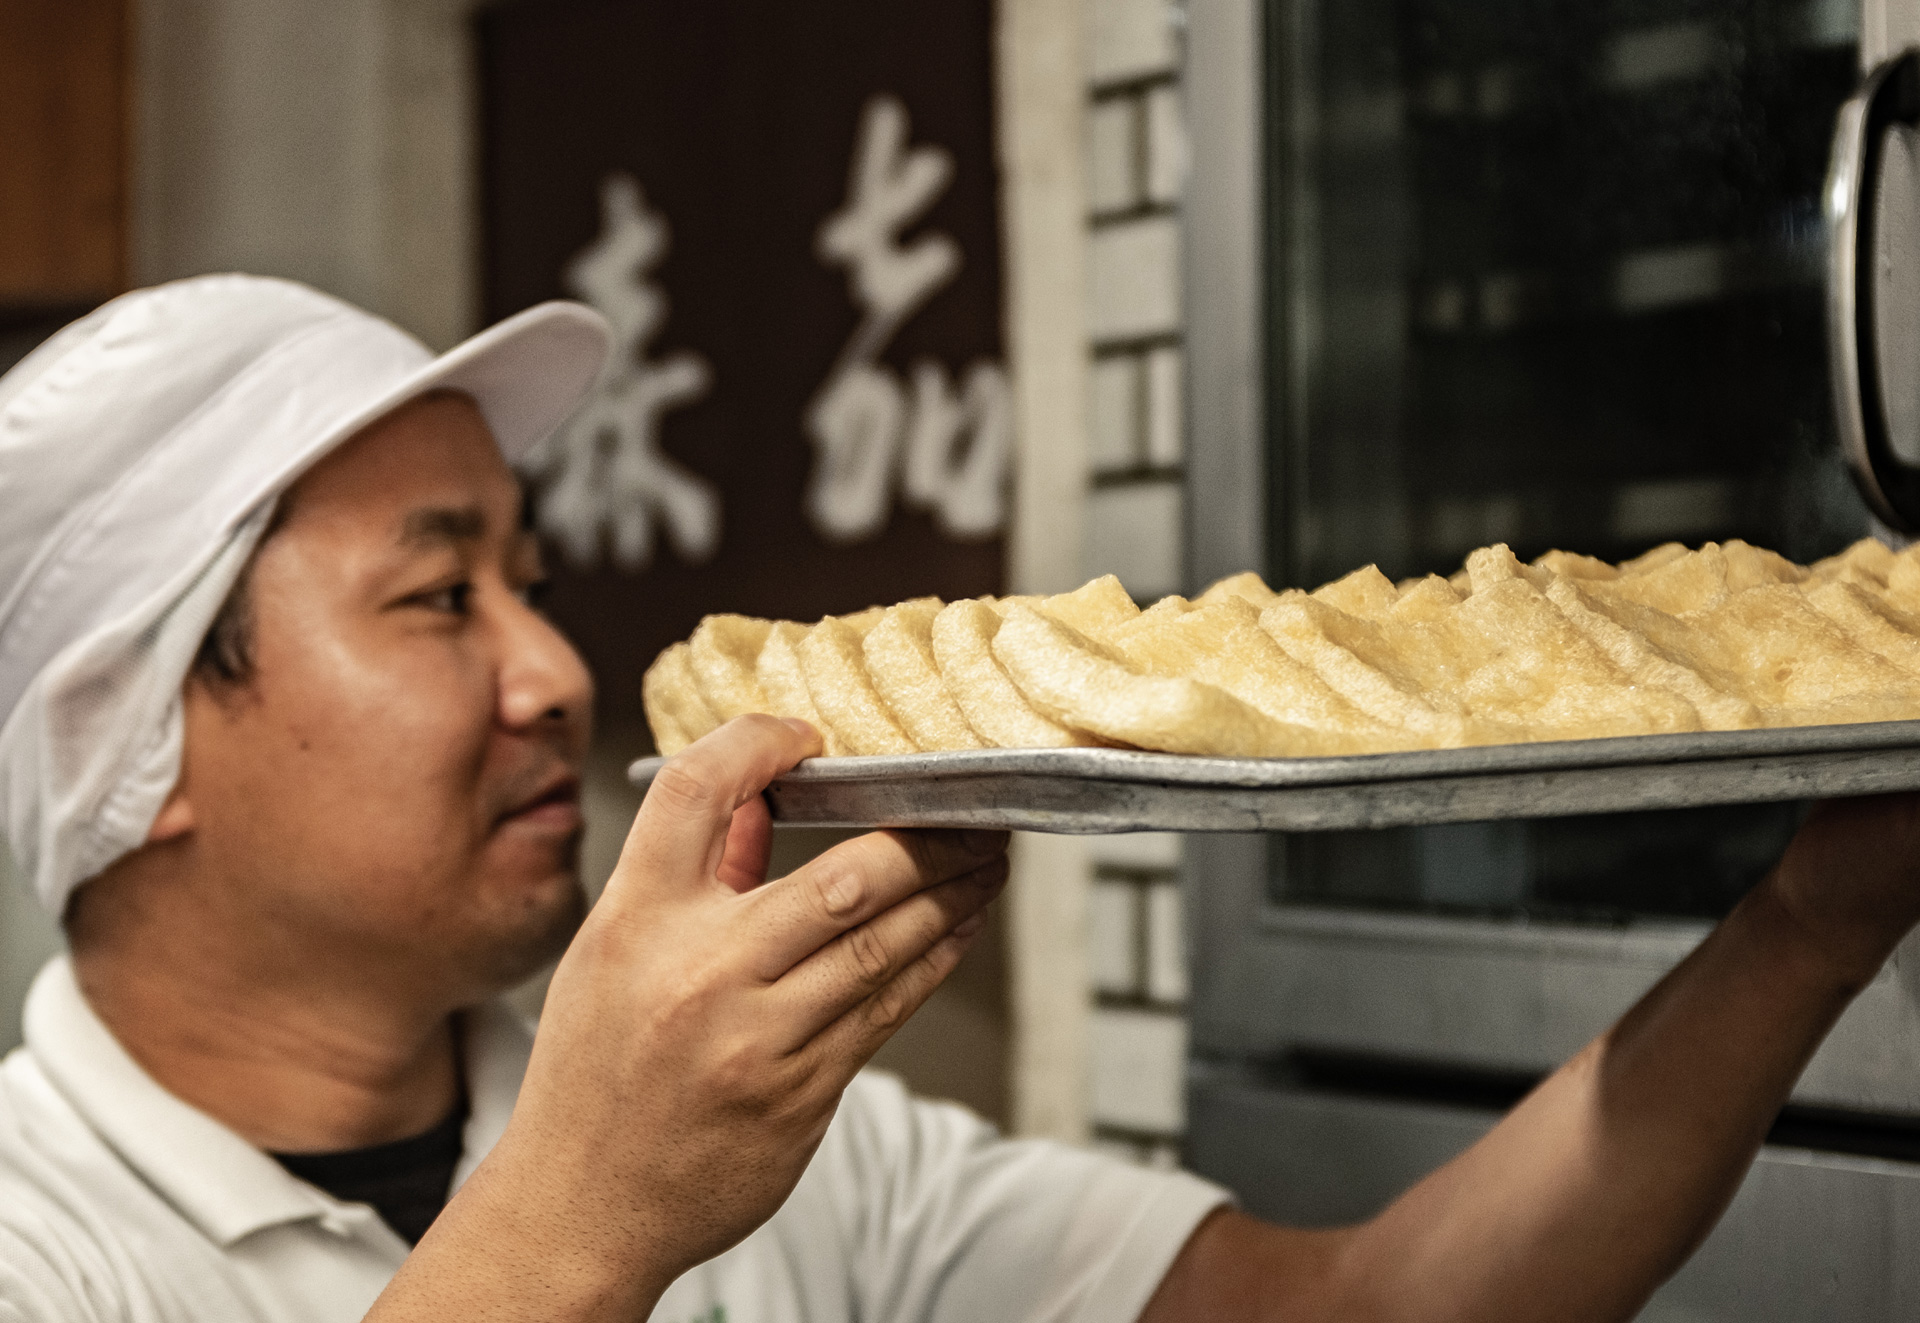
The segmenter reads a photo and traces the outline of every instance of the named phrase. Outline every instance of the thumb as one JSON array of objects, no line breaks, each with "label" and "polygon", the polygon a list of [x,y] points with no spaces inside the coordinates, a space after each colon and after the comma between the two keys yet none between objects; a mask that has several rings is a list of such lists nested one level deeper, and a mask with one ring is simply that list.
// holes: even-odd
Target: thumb
[{"label": "thumb", "polygon": [[732,720],[667,760],[653,779],[601,902],[622,903],[626,894],[643,884],[688,894],[712,885],[720,869],[735,811],[759,796],[773,780],[822,748],[820,734],[804,722],[751,714]]}]

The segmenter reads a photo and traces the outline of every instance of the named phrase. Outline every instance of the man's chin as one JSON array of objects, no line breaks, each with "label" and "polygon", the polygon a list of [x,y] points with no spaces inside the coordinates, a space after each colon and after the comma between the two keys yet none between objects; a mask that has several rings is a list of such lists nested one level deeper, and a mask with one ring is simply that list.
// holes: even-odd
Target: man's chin
[{"label": "man's chin", "polygon": [[485,956],[481,976],[491,992],[499,992],[520,984],[560,958],[582,923],[588,907],[586,892],[576,876],[570,876],[536,901],[527,897],[527,903],[500,929]]}]

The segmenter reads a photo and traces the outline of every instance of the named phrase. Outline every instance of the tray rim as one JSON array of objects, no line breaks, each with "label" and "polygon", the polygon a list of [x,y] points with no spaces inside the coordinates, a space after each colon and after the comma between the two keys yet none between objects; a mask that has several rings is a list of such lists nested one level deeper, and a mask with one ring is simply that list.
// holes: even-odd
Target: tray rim
[{"label": "tray rim", "polygon": [[[1284,789],[1470,778],[1489,775],[1801,757],[1806,755],[1920,751],[1920,719],[1895,721],[1628,736],[1369,754],[1290,758],[1226,758],[1101,747],[990,749],[810,758],[778,777],[777,782],[806,784],[934,781],[960,777],[1033,775],[1145,784]],[[627,770],[632,784],[646,784],[667,759],[657,756],[635,760]]]}]

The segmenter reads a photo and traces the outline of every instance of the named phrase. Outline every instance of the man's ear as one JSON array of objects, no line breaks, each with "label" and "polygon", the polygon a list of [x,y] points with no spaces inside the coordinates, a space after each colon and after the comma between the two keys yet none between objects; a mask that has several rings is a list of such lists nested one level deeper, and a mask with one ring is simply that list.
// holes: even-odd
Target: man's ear
[{"label": "man's ear", "polygon": [[181,778],[170,792],[148,831],[146,844],[151,845],[175,839],[190,832],[195,824],[193,809]]}]

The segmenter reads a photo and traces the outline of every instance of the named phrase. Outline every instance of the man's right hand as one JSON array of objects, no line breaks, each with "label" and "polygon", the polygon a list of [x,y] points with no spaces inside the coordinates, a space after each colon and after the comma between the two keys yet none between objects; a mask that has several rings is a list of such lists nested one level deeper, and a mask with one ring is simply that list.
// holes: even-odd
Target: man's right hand
[{"label": "man's right hand", "polygon": [[[670,759],[653,782],[610,882],[554,976],[520,1100],[505,1136],[444,1213],[369,1318],[413,1317],[416,1304],[446,1318],[641,1319],[675,1277],[740,1240],[779,1208],[805,1169],[849,1080],[955,967],[1007,877],[1004,833],[879,832],[840,844],[788,876],[762,885],[771,835],[762,790],[821,744],[807,724],[752,715],[731,722]],[[432,1262],[449,1254],[463,1260],[458,1288]]]}]

